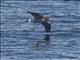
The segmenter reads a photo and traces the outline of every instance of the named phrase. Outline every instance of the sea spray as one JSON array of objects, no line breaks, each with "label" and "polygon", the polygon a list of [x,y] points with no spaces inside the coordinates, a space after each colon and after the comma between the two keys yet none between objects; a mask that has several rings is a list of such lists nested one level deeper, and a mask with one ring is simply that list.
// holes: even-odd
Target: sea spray
[{"label": "sea spray", "polygon": [[27,24],[29,25],[27,27],[29,31],[34,31],[35,29],[35,24],[31,21],[33,20],[29,19]]}]

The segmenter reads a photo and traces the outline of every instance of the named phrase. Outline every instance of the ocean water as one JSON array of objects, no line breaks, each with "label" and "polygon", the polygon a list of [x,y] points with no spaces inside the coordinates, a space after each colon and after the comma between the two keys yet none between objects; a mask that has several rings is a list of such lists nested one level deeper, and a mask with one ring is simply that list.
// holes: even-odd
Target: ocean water
[{"label": "ocean water", "polygon": [[[1,60],[80,60],[80,2],[78,1],[2,1],[1,4],[1,36]],[[40,24],[33,24],[27,21],[32,17],[31,15],[26,12],[28,11],[38,12],[41,13],[43,15],[47,16],[51,16],[50,21],[51,19],[51,32],[48,33],[44,31],[44,29],[42,25]]]}]

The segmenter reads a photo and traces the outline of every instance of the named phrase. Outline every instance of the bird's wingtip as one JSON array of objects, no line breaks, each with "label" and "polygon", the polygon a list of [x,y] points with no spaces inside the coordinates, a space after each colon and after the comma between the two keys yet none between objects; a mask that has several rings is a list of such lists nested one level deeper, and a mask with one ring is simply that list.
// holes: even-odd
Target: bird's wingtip
[{"label": "bird's wingtip", "polygon": [[27,13],[30,13],[30,11],[27,11]]}]

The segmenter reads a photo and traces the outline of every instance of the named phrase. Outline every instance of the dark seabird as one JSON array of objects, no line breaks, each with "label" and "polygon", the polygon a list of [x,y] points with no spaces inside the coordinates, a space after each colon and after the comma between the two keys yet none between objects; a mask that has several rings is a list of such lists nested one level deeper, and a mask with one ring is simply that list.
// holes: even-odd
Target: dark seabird
[{"label": "dark seabird", "polygon": [[28,12],[30,11],[26,12],[29,13],[34,17],[33,21],[34,23],[38,22],[42,24],[44,27],[46,32],[50,32],[51,28],[51,24],[49,22],[49,17],[45,16],[42,16],[41,14],[34,12]]}]

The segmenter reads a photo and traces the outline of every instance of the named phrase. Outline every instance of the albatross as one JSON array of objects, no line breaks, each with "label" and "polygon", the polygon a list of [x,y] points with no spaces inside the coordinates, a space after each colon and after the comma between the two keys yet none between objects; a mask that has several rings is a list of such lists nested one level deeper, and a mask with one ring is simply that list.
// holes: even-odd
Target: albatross
[{"label": "albatross", "polygon": [[28,11],[27,13],[30,13],[33,17],[34,19],[31,21],[35,23],[37,22],[40,23],[44,26],[46,32],[50,32],[51,28],[51,24],[48,22],[50,21],[49,18],[51,17],[41,15],[40,13],[32,12]]}]

